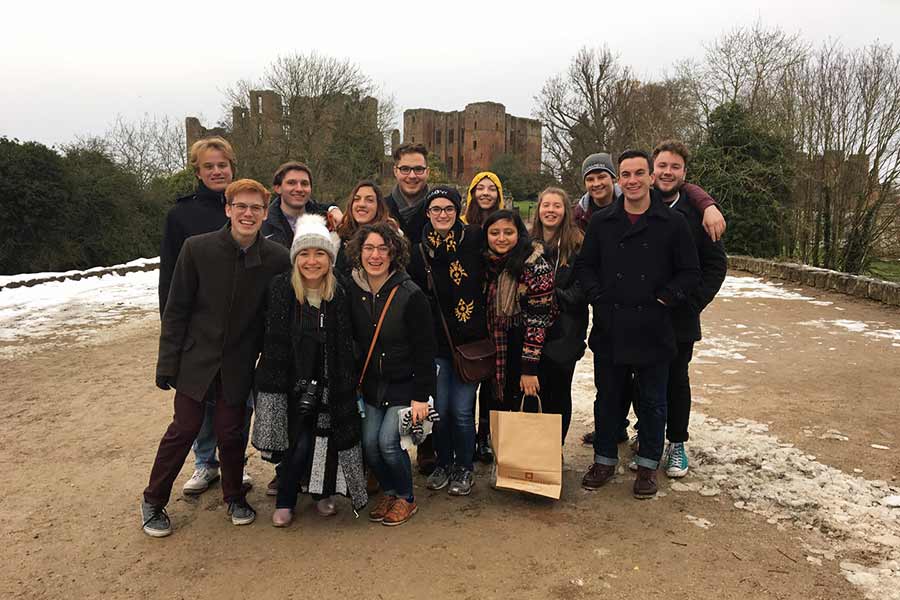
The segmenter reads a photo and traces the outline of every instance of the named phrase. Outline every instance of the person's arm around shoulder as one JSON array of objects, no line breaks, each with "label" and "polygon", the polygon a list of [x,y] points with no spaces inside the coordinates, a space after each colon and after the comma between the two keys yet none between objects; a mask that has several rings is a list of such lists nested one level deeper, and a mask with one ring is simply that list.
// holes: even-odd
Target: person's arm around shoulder
[{"label": "person's arm around shoulder", "polygon": [[712,240],[716,241],[720,240],[726,229],[726,222],[714,199],[704,190],[695,184],[685,183],[681,188],[687,198],[698,210],[702,215],[703,228]]},{"label": "person's arm around shoulder", "polygon": [[713,300],[724,282],[727,271],[727,257],[722,240],[714,241],[706,236],[701,236],[702,240],[697,244],[699,261],[701,269],[701,283],[690,296],[689,300],[698,314]]},{"label": "person's arm around shoulder", "polygon": [[194,259],[191,240],[187,240],[183,245],[174,269],[165,309],[162,319],[156,375],[157,385],[162,389],[167,389],[176,383],[182,353],[198,287],[199,277]]}]

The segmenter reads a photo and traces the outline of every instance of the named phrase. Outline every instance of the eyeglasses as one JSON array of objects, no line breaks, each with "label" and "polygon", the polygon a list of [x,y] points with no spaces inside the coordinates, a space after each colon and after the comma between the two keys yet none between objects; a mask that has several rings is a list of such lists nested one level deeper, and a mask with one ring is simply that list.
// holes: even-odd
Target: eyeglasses
[{"label": "eyeglasses", "polygon": [[362,251],[371,254],[376,252],[376,251],[380,254],[389,254],[390,250],[389,246],[385,245],[378,245],[364,244],[362,247]]},{"label": "eyeglasses", "polygon": [[259,215],[263,213],[266,208],[266,206],[259,204],[231,203],[232,209],[239,213],[243,213],[249,209],[253,215]]},{"label": "eyeglasses", "polygon": [[438,216],[442,213],[449,215],[456,213],[456,207],[452,205],[442,207],[436,206],[430,207],[428,210],[429,214],[433,216]]},{"label": "eyeglasses", "polygon": [[396,167],[399,172],[403,175],[409,175],[411,171],[418,175],[423,175],[428,167],[419,165],[417,166],[409,166],[405,165],[403,166]]}]

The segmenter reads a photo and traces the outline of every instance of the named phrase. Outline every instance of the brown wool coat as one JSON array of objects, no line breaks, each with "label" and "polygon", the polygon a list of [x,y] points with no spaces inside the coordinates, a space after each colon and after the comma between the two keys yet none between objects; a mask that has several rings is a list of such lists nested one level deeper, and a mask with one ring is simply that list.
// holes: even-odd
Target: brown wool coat
[{"label": "brown wool coat", "polygon": [[264,306],[268,283],[276,275],[290,269],[290,261],[287,249],[258,235],[256,242],[243,253],[226,224],[224,229],[188,238],[178,257],[162,320],[156,376],[175,377],[177,390],[200,401],[217,373],[221,371],[225,402],[232,406],[245,402],[252,387],[254,367],[261,350],[264,328]]}]

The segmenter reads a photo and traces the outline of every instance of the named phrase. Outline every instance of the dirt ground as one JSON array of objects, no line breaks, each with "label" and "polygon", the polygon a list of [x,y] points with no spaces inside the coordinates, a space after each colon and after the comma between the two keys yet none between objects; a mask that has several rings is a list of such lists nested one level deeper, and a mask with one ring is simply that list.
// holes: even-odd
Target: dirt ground
[{"label": "dirt ground", "polygon": [[[491,490],[482,467],[472,496],[459,499],[425,489],[422,477],[415,480],[420,513],[405,526],[391,529],[355,517],[343,498],[338,516],[326,520],[313,512],[309,499],[302,499],[294,525],[284,530],[269,526],[274,502],[263,493],[273,469],[252,453],[248,468],[257,485],[248,496],[260,515],[251,527],[233,527],[227,519],[218,484],[196,500],[174,494],[169,509],[175,532],[166,539],[151,539],[140,532],[139,501],[159,439],[171,416],[171,396],[152,385],[159,324],[154,313],[141,313],[77,346],[52,347],[39,340],[23,341],[22,356],[0,359],[0,416],[2,422],[0,466],[8,480],[0,501],[0,598],[255,598],[533,598],[798,599],[863,598],[863,592],[845,579],[836,560],[809,562],[804,545],[817,531],[768,523],[764,517],[736,508],[727,493],[707,497],[668,490],[669,482],[661,473],[661,498],[641,502],[631,498],[631,474],[626,471],[606,488],[589,494],[578,485],[592,453],[578,441],[588,427],[590,362],[579,365],[577,410],[566,448],[563,498],[556,502]],[[697,350],[738,344],[740,357],[698,355],[692,372],[698,411],[725,422],[742,418],[769,424],[769,433],[843,471],[896,484],[900,438],[900,344],[885,337],[813,322],[838,319],[877,324],[883,330],[900,330],[900,310],[803,288],[798,292],[819,302],[735,297],[717,299],[704,316],[704,333],[711,342]],[[687,516],[701,515],[715,526],[703,529]],[[175,486],[177,491],[192,471],[190,458]],[[40,350],[29,354],[24,344],[40,344]]]}]

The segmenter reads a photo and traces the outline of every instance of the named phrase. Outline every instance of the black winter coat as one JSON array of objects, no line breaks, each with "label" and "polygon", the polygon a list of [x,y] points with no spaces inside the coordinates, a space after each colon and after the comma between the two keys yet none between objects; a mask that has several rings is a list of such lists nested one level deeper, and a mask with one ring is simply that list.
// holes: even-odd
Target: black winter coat
[{"label": "black winter coat", "polygon": [[216,231],[222,228],[228,221],[225,211],[225,198],[223,192],[214,192],[198,181],[197,190],[192,194],[177,199],[175,204],[166,215],[160,249],[159,296],[160,317],[164,313],[173,274],[178,257],[185,240],[192,236]]},{"label": "black winter coat", "polygon": [[156,375],[175,378],[178,391],[198,400],[202,399],[216,374],[221,372],[225,403],[234,406],[245,402],[252,387],[254,367],[262,347],[264,328],[265,299],[269,283],[274,276],[290,269],[290,259],[285,249],[259,236],[254,243],[244,252],[232,236],[229,224],[218,231],[189,238],[185,243],[175,268],[168,300],[162,319]]},{"label": "black winter coat", "polygon": [[558,313],[553,325],[548,329],[542,352],[542,359],[550,360],[559,365],[569,365],[581,359],[584,355],[586,347],[585,341],[589,319],[588,302],[579,282],[575,276],[575,269],[572,263],[557,267],[557,252],[545,249],[544,259],[555,268],[554,285],[554,299],[557,305]]},{"label": "black winter coat", "polygon": [[[298,378],[315,366],[321,368],[318,358],[302,351],[302,342],[297,321],[302,308],[297,301],[291,283],[291,271],[273,277],[268,290],[264,345],[255,378],[256,388],[262,392],[287,394],[290,408],[297,402],[299,393]],[[339,284],[331,301],[324,302],[324,337],[328,359],[328,375],[327,384],[329,392],[328,406],[331,419],[331,432],[329,436],[339,451],[349,448],[360,442],[361,424],[355,397],[356,368],[354,355],[349,300],[343,287]],[[295,417],[296,411],[288,409],[289,420]],[[290,431],[297,430],[296,424],[290,423]]]},{"label": "black winter coat", "polygon": [[430,306],[425,295],[404,270],[392,274],[377,293],[373,294],[360,270],[355,270],[349,290],[357,368],[361,373],[378,320],[388,296],[393,288],[399,288],[387,312],[363,382],[363,390],[367,403],[378,406],[409,405],[412,400],[423,402],[435,396],[436,382],[435,367],[436,343]]},{"label": "black winter coat", "polygon": [[670,209],[680,212],[687,220],[698,255],[701,274],[700,285],[687,295],[686,302],[672,309],[672,319],[677,342],[688,342],[701,340],[700,314],[717,294],[724,280],[727,270],[727,258],[722,240],[714,243],[702,227],[702,215],[699,210],[682,198]]},{"label": "black winter coat", "polygon": [[589,345],[597,358],[619,364],[642,366],[671,360],[676,354],[675,335],[671,320],[671,309],[685,302],[701,279],[696,249],[686,221],[680,212],[671,210],[663,203],[657,192],[652,191],[650,207],[633,226],[625,212],[623,196],[594,215],[587,230],[583,246],[575,264],[576,274],[593,309],[593,325],[589,339]]},{"label": "black winter coat", "polygon": [[[262,236],[273,241],[278,243],[289,250],[293,241],[294,233],[281,207],[281,197],[275,196],[270,203],[267,217],[263,224],[261,231]],[[320,205],[311,199],[308,199],[305,207],[305,211],[310,214],[327,215],[328,207]]]}]

